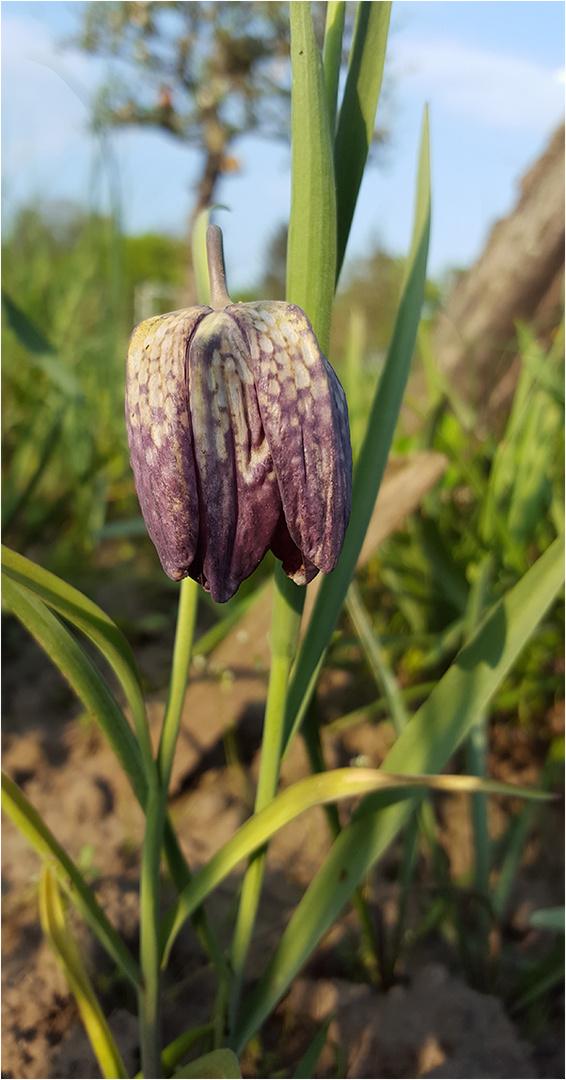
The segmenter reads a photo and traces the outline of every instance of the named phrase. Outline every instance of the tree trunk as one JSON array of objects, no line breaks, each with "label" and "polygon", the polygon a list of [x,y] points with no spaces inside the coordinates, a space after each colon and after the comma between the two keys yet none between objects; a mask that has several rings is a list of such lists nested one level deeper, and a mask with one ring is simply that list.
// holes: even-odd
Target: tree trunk
[{"label": "tree trunk", "polygon": [[459,279],[433,334],[433,349],[439,369],[445,373],[461,395],[478,409],[484,420],[495,405],[499,410],[513,393],[516,377],[515,325],[520,321],[533,322],[538,336],[545,340],[560,322],[564,271],[564,131],[564,126],[555,133],[547,150],[522,180],[519,202],[510,215],[496,225],[478,262]]},{"label": "tree trunk", "polygon": [[193,225],[200,212],[212,205],[214,199],[214,195],[219,178],[223,170],[224,150],[220,151],[209,151],[207,155],[204,171],[198,185],[198,198],[192,216],[192,223]]},{"label": "tree trunk", "polygon": [[206,156],[203,171],[197,185],[197,200],[191,214],[189,225],[189,255],[186,284],[188,306],[196,305],[198,301],[192,262],[191,242],[194,226],[200,213],[212,205],[218,181],[223,171],[228,141],[224,130],[213,115],[205,129],[205,136]]}]

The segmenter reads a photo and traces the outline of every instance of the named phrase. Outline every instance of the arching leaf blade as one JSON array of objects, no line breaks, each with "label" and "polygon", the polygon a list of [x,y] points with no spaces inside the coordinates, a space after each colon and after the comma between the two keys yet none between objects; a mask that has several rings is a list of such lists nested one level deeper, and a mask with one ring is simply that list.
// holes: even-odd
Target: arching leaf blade
[{"label": "arching leaf blade", "polygon": [[286,724],[286,747],[303,719],[314,685],[314,675],[331,638],[354,572],[378,493],[394,433],[413,355],[424,295],[430,228],[430,171],[428,117],[425,111],[421,139],[413,236],[404,285],[400,300],[392,338],[382,376],[374,399],[366,432],[354,474],[351,516],[338,566],[332,574],[325,577],[321,585],[297,661],[289,694]]},{"label": "arching leaf blade", "polygon": [[48,865],[60,884],[82,915],[108,953],[135,988],[139,988],[140,977],[138,966],[121,939],[108,920],[75,864],[53,835],[38,813],[14,781],[2,771],[2,808],[25,837],[38,856]]},{"label": "arching leaf blade", "polygon": [[141,804],[145,801],[147,787],[142,765],[140,750],[134,734],[103,677],[70,632],[49,609],[42,599],[3,572],[3,598],[10,608],[57,666],[87,709],[93,713],[105,734],[120,764],[130,779],[134,791]]},{"label": "arching leaf blade", "polygon": [[[564,539],[560,536],[524,576],[488,614],[474,635],[399,737],[383,763],[383,769],[422,774],[440,770],[465,737],[479,712],[484,709],[557,594],[564,581]],[[364,798],[349,824],[337,838],[321,869],[303,897],[290,922],[272,959],[244,1011],[237,1050],[243,1048],[275,1006],[324,934],[337,917],[359,882],[385,850],[411,813],[412,801],[387,805],[387,793],[378,793]]]},{"label": "arching leaf blade", "polygon": [[336,279],[340,274],[361,183],[374,130],[376,110],[382,83],[391,8],[391,3],[370,1],[358,4],[356,23],[343,99],[340,111],[335,142],[335,168],[337,199],[337,252]]}]

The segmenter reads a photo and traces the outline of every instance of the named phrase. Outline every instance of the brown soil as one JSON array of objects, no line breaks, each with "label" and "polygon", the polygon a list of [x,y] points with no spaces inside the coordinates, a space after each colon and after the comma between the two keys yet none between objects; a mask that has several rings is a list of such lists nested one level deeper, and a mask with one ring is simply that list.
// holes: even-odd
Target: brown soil
[{"label": "brown soil", "polygon": [[[547,1016],[529,1045],[506,1013],[502,1000],[466,985],[456,949],[435,932],[407,951],[388,990],[379,992],[368,983],[359,962],[357,922],[352,911],[347,910],[265,1028],[261,1056],[248,1052],[243,1061],[244,1076],[267,1076],[287,1067],[291,1072],[325,1019],[331,1019],[327,1042],[315,1075],[323,1077],[550,1077],[563,1075],[561,1032],[555,1014]],[[139,855],[143,817],[97,726],[77,712],[76,703],[53,667],[13,620],[6,625],[4,765],[75,860],[86,857],[93,886],[108,915],[134,949],[137,936]],[[39,928],[37,906],[38,860],[8,820],[3,829],[3,1077],[96,1077],[100,1074],[77,1016],[76,1007]],[[172,812],[188,862],[195,868],[203,864],[249,815],[257,764],[262,708],[243,709],[227,743],[225,727],[218,731],[218,684],[229,700],[239,678],[255,684],[255,699],[261,702],[267,677],[262,667],[231,672],[203,666],[196,673],[200,708],[185,713],[176,766]],[[324,812],[312,811],[274,838],[249,976],[257,977],[330,843]],[[166,992],[165,1040],[209,1019],[216,983],[191,927],[179,939]],[[131,1076],[140,1068],[135,1006],[88,932],[73,915],[71,919]],[[533,933],[525,928],[528,911],[560,902],[561,882],[548,873],[550,839],[558,826],[558,812],[552,809],[543,834],[532,839],[514,898],[514,933],[523,952],[533,945]],[[450,796],[439,804],[440,835],[453,878],[463,880],[471,865],[469,808],[465,800]],[[365,722],[325,742],[329,765],[344,764],[361,755],[378,765],[392,738],[387,725]],[[369,889],[372,915],[385,930],[395,917],[400,850],[389,851]],[[494,771],[516,781],[534,782],[537,769],[519,739],[515,749],[500,733]],[[209,913],[222,938],[228,941],[239,874],[233,876],[210,898]],[[346,671],[324,676],[321,700],[323,712],[336,713],[353,700],[354,686]],[[284,764],[282,782],[287,785],[309,771],[300,741]],[[150,639],[137,652],[146,679],[152,680],[161,661]],[[431,885],[424,867],[416,886],[413,916],[417,919]],[[159,693],[148,700],[152,726],[158,730],[165,695]],[[498,802],[491,807],[494,835],[502,830],[508,811]]]},{"label": "brown soil", "polygon": [[[464,934],[459,946],[440,923],[419,938],[414,932],[438,899],[438,883],[423,852],[420,858],[399,959],[380,993],[371,985],[361,961],[358,921],[349,908],[325,938],[307,968],[262,1031],[261,1045],[248,1050],[242,1062],[243,1076],[291,1075],[325,1019],[334,1016],[316,1074],[321,1077],[512,1076],[553,1077],[563,1075],[562,997],[546,995],[540,1010],[514,1017],[524,1025],[521,1032],[506,1014],[502,999],[522,962],[549,950],[549,936],[528,929],[529,911],[563,903],[562,816],[555,806],[538,816],[515,886],[508,918],[490,940],[497,980],[487,971],[462,971],[463,944],[474,935],[474,898],[464,884],[473,866],[469,806],[465,799],[444,796],[436,806],[450,894]],[[66,683],[14,618],[7,617],[3,627],[3,763],[71,856],[81,862],[107,915],[134,951],[137,947],[139,854],[143,830],[143,816],[95,723],[81,713]],[[268,640],[271,600],[269,587],[207,661],[193,664],[172,778],[170,809],[189,866],[198,870],[252,812],[269,658]],[[78,1018],[76,1006],[40,932],[37,901],[39,861],[16,829],[4,819],[2,855],[3,910],[2,1077],[96,1077],[100,1075]],[[163,711],[175,620],[175,594],[158,579],[116,578],[113,551],[102,552],[96,579],[81,586],[127,631],[143,678],[152,733],[157,738]],[[270,845],[266,880],[248,975],[257,978],[331,842],[324,811],[313,810],[279,833]],[[215,990],[215,977],[190,925],[177,940],[165,990],[164,1041],[210,1019]],[[362,564],[435,484],[447,464],[441,455],[423,453],[389,463],[360,559]],[[140,1069],[135,1003],[82,922],[70,911],[71,922],[130,1075]],[[379,766],[393,739],[389,725],[368,719],[323,742],[329,768],[361,759]],[[536,782],[541,758],[535,742],[515,727],[495,729],[490,772],[500,778],[526,784]],[[391,847],[365,888],[379,943],[390,938],[398,907],[401,844]],[[370,698],[372,692],[345,670],[324,671],[317,693],[321,722],[341,716]],[[242,867],[207,902],[207,911],[223,944],[230,940]],[[283,764],[282,785],[288,785],[309,772],[302,743],[299,739]],[[492,799],[490,807],[492,835],[500,835],[514,808]],[[564,709],[548,720],[555,735],[564,730]]]}]

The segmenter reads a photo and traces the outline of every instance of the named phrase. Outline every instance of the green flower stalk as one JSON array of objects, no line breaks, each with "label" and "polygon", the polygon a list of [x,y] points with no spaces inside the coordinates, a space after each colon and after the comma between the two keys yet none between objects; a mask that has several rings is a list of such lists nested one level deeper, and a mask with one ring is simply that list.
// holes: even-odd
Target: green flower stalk
[{"label": "green flower stalk", "polygon": [[131,458],[142,513],[166,573],[175,580],[189,576],[200,582],[216,601],[226,602],[259,564],[269,548],[282,561],[284,572],[297,584],[307,584],[320,571],[328,573],[337,565],[350,513],[352,463],[346,398],[337,376],[322,353],[310,323],[301,308],[284,302],[232,303],[226,289],[221,232],[217,225],[208,227],[207,248],[211,289],[211,306],[199,306],[149,319],[134,329],[128,353],[126,411]]}]

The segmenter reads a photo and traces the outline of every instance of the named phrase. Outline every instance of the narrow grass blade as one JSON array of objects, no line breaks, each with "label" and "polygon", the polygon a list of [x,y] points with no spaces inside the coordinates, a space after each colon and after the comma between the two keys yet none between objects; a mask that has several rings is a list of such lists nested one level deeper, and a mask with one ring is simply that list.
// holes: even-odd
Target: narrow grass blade
[{"label": "narrow grass blade", "polygon": [[[504,918],[511,893],[530,832],[536,816],[535,804],[526,804],[510,821],[507,832],[499,842],[499,858],[493,861],[499,862],[497,882],[491,891],[490,900],[493,912],[500,921]],[[541,773],[539,786],[550,790],[556,765],[552,758],[552,749]],[[564,773],[564,757],[562,752],[559,768],[560,774]]]},{"label": "narrow grass blade", "polygon": [[337,279],[340,274],[357,199],[374,130],[376,110],[382,82],[391,7],[390,2],[363,2],[358,4],[356,24],[343,100],[340,111],[335,144],[335,165],[337,200]]},{"label": "narrow grass blade", "polygon": [[2,304],[8,324],[20,343],[35,359],[35,365],[42,369],[57,389],[68,398],[78,398],[81,394],[81,387],[79,381],[69,369],[59,359],[55,348],[20,307],[15,303],[3,289],[1,293]]},{"label": "narrow grass blade", "polygon": [[543,909],[533,912],[529,919],[529,923],[533,928],[561,934],[565,934],[565,907],[558,907]]},{"label": "narrow grass blade", "polygon": [[[126,694],[139,735],[146,730],[146,714],[137,667],[129,646],[119,629],[100,608],[69,585],[18,554],[3,547],[3,598],[61,670],[85,706],[96,716],[120,763],[131,780],[134,792],[143,808],[146,804],[148,771],[153,769],[153,758],[148,736],[144,760],[131,729],[104,679],[64,625],[52,614],[47,605],[62,615],[88,636],[99,649],[116,673]],[[165,825],[164,849],[172,876],[179,891],[186,883],[190,874],[169,821]],[[219,968],[223,968],[223,955],[217,948],[203,913],[196,913],[195,924],[201,940]]]},{"label": "narrow grass blade", "polygon": [[2,530],[3,536],[14,525],[14,521],[20,516],[22,511],[30,501],[59,443],[63,422],[64,410],[61,410],[55,419],[38,453],[39,454],[37,464],[24,487],[19,493],[9,501],[2,515]]},{"label": "narrow grass blade", "polygon": [[190,578],[185,578],[181,583],[180,589],[176,631],[174,644],[168,697],[158,751],[158,763],[160,782],[163,786],[165,799],[170,779],[189,675],[198,605],[198,583]]},{"label": "narrow grass blade", "polygon": [[463,615],[468,601],[469,591],[469,586],[464,573],[456,562],[448,545],[444,542],[435,519],[422,517],[418,522],[418,536],[422,545],[423,552],[430,567],[433,587],[452,607],[456,616]]},{"label": "narrow grass blade", "polygon": [[88,977],[77,946],[66,925],[63,906],[56,879],[45,865],[41,873],[39,894],[40,914],[43,931],[52,948],[74,996],[92,1047],[104,1076],[110,1079],[127,1080],[128,1074]]},{"label": "narrow grass blade", "polygon": [[513,1015],[521,1011],[555,987],[564,983],[565,972],[564,951],[563,944],[556,942],[550,953],[536,961],[524,974],[511,1002],[507,1003],[508,1012]]},{"label": "narrow grass blade", "polygon": [[[491,611],[471,640],[399,737],[383,763],[383,769],[423,774],[440,770],[465,737],[476,717],[486,705],[557,594],[564,580],[564,541],[560,537],[537,561],[520,581]],[[278,1002],[323,935],[336,919],[358,883],[384,851],[409,816],[413,802],[385,805],[383,792],[365,798],[348,825],[335,842],[321,869],[303,898],[283,936],[274,956],[249,1002],[243,1018],[237,1050],[242,1049]]]},{"label": "narrow grass blade", "polygon": [[145,757],[152,761],[152,755],[139,671],[129,644],[117,626],[103,610],[77,590],[56,576],[24,557],[2,545],[2,569],[7,576],[37,596],[50,608],[69,621],[86,635],[100,651],[117,676],[132,711],[132,715],[140,743],[145,749]]},{"label": "narrow grass blade", "polygon": [[[337,734],[346,729],[364,722],[371,717],[385,718],[388,714],[389,707],[388,700],[385,695],[331,722],[324,727],[325,734],[330,735]],[[426,698],[434,688],[437,680],[411,685],[399,691],[404,707],[415,701]]]},{"label": "narrow grass blade", "polygon": [[210,209],[205,209],[197,216],[194,226],[191,241],[193,264],[198,299],[200,304],[208,304],[210,299],[210,287],[208,269],[206,257],[206,233],[210,220]]},{"label": "narrow grass blade", "polygon": [[335,283],[336,243],[336,203],[332,149],[327,109],[325,84],[321,57],[315,41],[309,3],[292,0],[290,7],[292,86],[292,189],[287,261],[286,300],[303,308],[311,322],[323,353],[328,354],[331,314]]},{"label": "narrow grass blade", "polygon": [[242,1075],[239,1066],[238,1060],[233,1052],[225,1047],[213,1051],[199,1058],[187,1065],[173,1072],[173,1080],[180,1080],[180,1078],[194,1078],[194,1080],[232,1080],[241,1080]]},{"label": "narrow grass blade", "polygon": [[266,586],[262,585],[254,591],[238,600],[226,615],[220,618],[218,622],[202,635],[195,643],[193,651],[195,657],[198,656],[205,657],[217,647],[240,621],[250,608],[258,601]]},{"label": "narrow grass blade", "polygon": [[286,724],[288,746],[305,713],[313,687],[313,675],[330,641],[351,581],[379,490],[398,416],[412,358],[424,295],[430,226],[430,179],[428,121],[425,113],[423,125],[417,187],[415,222],[405,286],[400,301],[392,339],[383,373],[373,404],[364,441],[355,470],[352,501],[352,513],[339,563],[335,571],[322,582],[299,654],[290,690]]},{"label": "narrow grass blade", "polygon": [[419,845],[419,834],[422,823],[422,811],[431,804],[424,802],[420,809],[420,813],[414,814],[409,821],[403,837],[403,847],[398,878],[399,894],[397,904],[396,921],[388,937],[383,933],[378,936],[382,939],[382,955],[380,967],[383,988],[386,989],[393,984],[395,970],[401,948],[405,927],[409,895],[418,863]]},{"label": "narrow grass blade", "polygon": [[323,63],[326,91],[327,108],[331,140],[333,140],[336,124],[337,103],[342,53],[342,43],[345,21],[346,5],[345,0],[330,0],[327,4],[325,32],[323,52]]},{"label": "narrow grass blade", "polygon": [[3,288],[1,294],[1,300],[8,324],[22,345],[30,352],[35,355],[54,354],[56,350],[28,316],[10,297]]},{"label": "narrow grass blade", "polygon": [[431,325],[423,321],[419,327],[418,340],[419,353],[426,381],[431,412],[444,407],[442,402],[447,402],[463,430],[467,432],[473,431],[477,424],[477,416],[475,410],[459,395],[449,379],[438,367],[435,353],[432,343],[432,330]]},{"label": "narrow grass blade", "polygon": [[[278,562],[275,569],[273,602],[270,632],[271,664],[263,728],[261,756],[254,810],[256,815],[276,796],[280,770],[286,698],[290,670],[296,651],[305,597],[305,589],[297,586],[286,575]],[[266,851],[257,851],[247,869],[242,886],[238,911],[230,949],[230,954],[233,976],[230,992],[229,1017],[229,1032],[235,1030],[246,963],[253,935],[264,880]]]},{"label": "narrow grass blade", "polygon": [[[474,841],[474,864],[475,886],[477,894],[489,899],[489,883],[491,863],[491,845],[489,831],[487,799],[480,794],[472,796],[472,817]],[[469,596],[464,621],[466,641],[472,637],[485,612],[493,573],[493,560],[490,552],[482,561],[478,569],[476,578],[469,589]],[[485,776],[487,767],[488,733],[488,712],[481,710],[471,727],[466,742],[467,771],[476,776]],[[482,945],[487,959],[489,930],[489,904],[485,903],[478,915],[478,929],[482,923],[483,935]]]},{"label": "narrow grass blade", "polygon": [[367,417],[367,395],[365,389],[363,373],[363,364],[367,338],[367,317],[362,307],[353,307],[350,313],[345,361],[345,374],[344,385],[347,397],[349,414],[352,449],[354,462],[356,462],[363,439]]},{"label": "narrow grass blade", "polygon": [[520,332],[519,336],[522,352],[522,368],[505,432],[495,452],[482,510],[481,531],[487,543],[500,542],[507,563],[521,570],[525,563],[525,551],[540,522],[544,517],[552,499],[552,480],[555,475],[555,464],[560,454],[557,450],[563,437],[564,419],[563,405],[541,385],[540,376],[549,373],[563,381],[563,361],[558,367],[552,350],[545,354],[532,338]]},{"label": "narrow grass blade", "polygon": [[348,613],[353,622],[365,655],[378,688],[382,690],[388,707],[390,717],[396,732],[399,735],[409,722],[410,716],[406,709],[402,695],[394,675],[385,660],[379,640],[373,629],[367,610],[356,582],[352,581],[346,599]]},{"label": "narrow grass blade", "polygon": [[344,768],[316,774],[296,783],[276,797],[269,805],[249,819],[192,880],[166,915],[162,926],[164,946],[162,966],[166,965],[175,939],[184,922],[213,889],[245,858],[257,850],[285,825],[310,808],[374,792],[395,793],[396,799],[406,799],[413,788],[466,792],[482,791],[489,793],[545,800],[550,798],[547,792],[517,787],[500,782],[464,776],[432,775],[419,775],[358,768]]},{"label": "narrow grass blade", "polygon": [[139,746],[133,732],[103,677],[69,631],[49,609],[42,600],[16,581],[4,574],[3,589],[3,599],[61,671],[87,709],[93,713],[105,734],[120,764],[130,779],[134,792],[143,805],[147,788]]},{"label": "narrow grass blade", "polygon": [[[198,1041],[212,1039],[214,1032],[214,1024],[212,1022],[190,1029],[179,1036],[162,1051],[162,1067],[169,1073],[173,1071],[179,1064],[181,1060]],[[207,1045],[213,1045],[211,1042]]]},{"label": "narrow grass blade", "polygon": [[313,1076],[319,1058],[326,1043],[331,1019],[329,1018],[322,1026],[296,1068],[292,1075],[292,1080],[307,1080]]},{"label": "narrow grass blade", "polygon": [[198,583],[187,577],[180,586],[178,612],[168,697],[158,750],[156,777],[149,782],[140,878],[140,961],[144,985],[139,997],[139,1010],[138,1014],[142,1068],[145,1076],[156,1076],[160,1067],[160,1054],[162,1023],[162,1001],[159,930],[160,888],[160,859],[167,813],[167,796],[188,677],[198,602]]},{"label": "narrow grass blade", "polygon": [[108,920],[76,866],[45,824],[37,812],[20,789],[6,774],[2,771],[2,807],[42,860],[48,864],[60,883],[108,953],[131,983],[138,989],[140,979],[138,966],[121,939]]},{"label": "narrow grass blade", "polygon": [[166,965],[175,937],[190,914],[223,879],[244,859],[262,847],[279,829],[309,808],[372,790],[384,783],[375,770],[341,769],[309,777],[287,789],[245,823],[236,833],[192,880],[166,915],[163,924],[164,954],[162,966]]},{"label": "narrow grass blade", "polygon": [[533,805],[525,805],[519,814],[512,818],[505,840],[506,845],[496,884],[492,891],[491,898],[491,906],[496,917],[500,920],[504,918],[509,899],[523,855],[531,827],[535,818],[535,809]]},{"label": "narrow grass blade", "polygon": [[137,688],[141,688],[140,677],[132,651],[124,635],[106,613],[93,602],[69,584],[25,557],[2,545],[2,569],[7,575],[37,595],[49,606],[71,622],[86,634],[100,650],[126,688],[132,681]]}]

